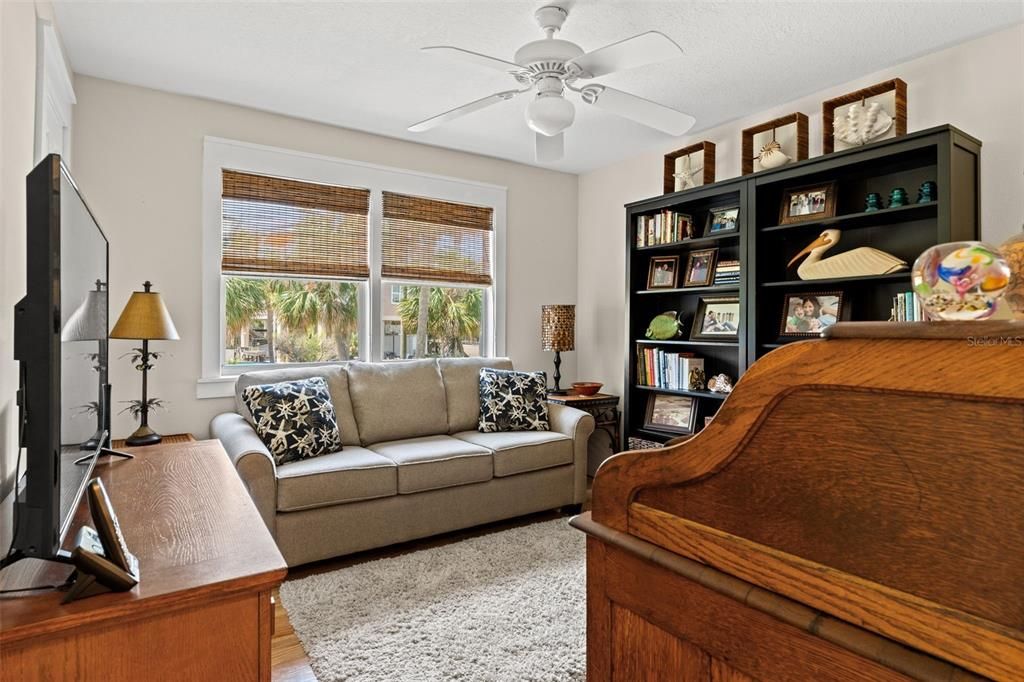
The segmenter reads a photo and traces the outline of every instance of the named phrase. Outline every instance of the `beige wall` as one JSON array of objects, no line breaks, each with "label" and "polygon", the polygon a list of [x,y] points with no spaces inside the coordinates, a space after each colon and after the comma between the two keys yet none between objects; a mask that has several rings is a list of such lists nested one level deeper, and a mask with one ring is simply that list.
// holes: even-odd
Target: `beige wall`
[{"label": "beige wall", "polygon": [[[17,364],[13,359],[13,306],[25,293],[25,176],[32,169],[34,143],[36,59],[36,7],[31,3],[13,3],[1,2],[0,7],[0,500],[8,494],[12,486],[17,450],[17,409],[15,398],[18,383]],[[0,534],[6,535],[6,527]]]},{"label": "beige wall", "polygon": [[[182,339],[177,342],[154,342],[154,348],[170,352],[151,375],[151,394],[169,401],[169,410],[154,414],[150,424],[163,433],[188,431],[205,436],[210,418],[232,407],[230,399],[196,400],[196,380],[200,375],[201,182],[203,137],[208,135],[506,186],[508,190],[507,221],[507,279],[506,350],[519,368],[550,369],[552,357],[539,349],[540,305],[576,302],[577,176],[348,130],[192,97],[176,95],[78,75],[75,81],[77,101],[73,130],[73,173],[111,244],[111,312],[117,316],[132,290],[148,277],[163,294]],[[125,415],[116,415],[122,401],[139,397],[140,376],[118,357],[130,348],[130,341],[111,341],[115,436],[130,433],[135,423]],[[567,353],[562,368],[567,379],[575,378],[575,353]]]},{"label": "beige wall", "polygon": [[704,139],[716,143],[717,180],[739,176],[741,129],[796,111],[807,113],[810,120],[810,157],[821,155],[821,101],[896,76],[908,83],[908,129],[914,131],[949,122],[982,140],[982,237],[997,244],[1022,228],[1024,208],[1024,24],[1018,26],[926,56],[690,136],[667,142],[662,151],[641,155],[579,177],[579,223],[577,337],[577,368],[580,379],[603,381],[610,390],[622,391],[623,360],[627,342],[624,320],[625,203],[662,194],[662,154]]}]

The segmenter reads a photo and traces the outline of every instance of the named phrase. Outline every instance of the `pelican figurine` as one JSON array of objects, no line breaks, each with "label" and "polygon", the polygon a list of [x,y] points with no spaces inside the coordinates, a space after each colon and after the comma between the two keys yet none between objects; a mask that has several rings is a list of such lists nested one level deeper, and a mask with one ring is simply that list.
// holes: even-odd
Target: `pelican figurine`
[{"label": "pelican figurine", "polygon": [[837,229],[827,229],[822,232],[818,238],[807,246],[790,261],[787,267],[791,266],[807,253],[811,254],[798,266],[797,273],[802,280],[809,280],[877,275],[887,274],[907,269],[908,265],[905,261],[885,252],[869,247],[859,247],[822,260],[822,255],[840,241],[841,232]]}]

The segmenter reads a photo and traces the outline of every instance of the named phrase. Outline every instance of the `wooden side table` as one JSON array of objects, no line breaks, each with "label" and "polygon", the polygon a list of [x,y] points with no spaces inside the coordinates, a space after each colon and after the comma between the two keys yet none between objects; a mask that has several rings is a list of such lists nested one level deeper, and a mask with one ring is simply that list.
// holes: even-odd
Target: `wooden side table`
[{"label": "wooden side table", "polygon": [[[609,447],[612,455],[620,450],[620,429],[619,396],[599,393],[591,396],[571,395],[550,395],[546,398],[550,403],[566,405],[589,413],[595,417],[595,436],[599,430],[604,432],[610,437]],[[608,456],[597,455],[588,457],[588,475],[593,476],[600,465]],[[589,446],[594,446],[593,435]]]},{"label": "wooden side table", "polygon": [[[187,443],[196,441],[195,437],[189,433],[185,433],[183,434],[174,434],[162,436],[161,444],[176,444]],[[111,448],[117,450],[123,449],[127,447],[124,439],[117,439],[112,441]]]}]

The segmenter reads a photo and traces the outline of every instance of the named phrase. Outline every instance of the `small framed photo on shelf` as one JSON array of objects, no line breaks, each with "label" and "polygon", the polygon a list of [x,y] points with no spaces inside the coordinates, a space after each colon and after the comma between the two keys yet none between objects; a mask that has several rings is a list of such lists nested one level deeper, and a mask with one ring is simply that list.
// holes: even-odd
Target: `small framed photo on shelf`
[{"label": "small framed photo on shelf", "polygon": [[677,434],[693,434],[694,430],[696,415],[697,402],[694,397],[669,394],[653,393],[648,398],[647,408],[644,423],[644,428]]},{"label": "small framed photo on shelf", "polygon": [[678,255],[672,256],[655,256],[650,259],[649,270],[647,284],[647,289],[669,289],[676,288],[678,280],[678,268],[680,259]]},{"label": "small framed photo on shelf", "polygon": [[708,216],[704,236],[707,237],[720,235],[738,231],[739,227],[738,221],[739,213],[739,206],[735,207],[719,208],[710,210]]},{"label": "small framed photo on shelf", "polygon": [[835,217],[836,187],[834,182],[819,184],[784,190],[780,207],[779,225],[783,225],[807,221],[820,220]]},{"label": "small framed photo on shelf", "polygon": [[713,279],[715,262],[717,257],[718,249],[704,249],[690,252],[687,257],[687,262],[683,287],[710,286]]},{"label": "small framed photo on shelf", "polygon": [[690,336],[691,340],[733,341],[738,339],[740,316],[740,305],[738,295],[729,297],[701,298]]},{"label": "small framed photo on shelf", "polygon": [[826,292],[792,293],[784,296],[783,314],[780,330],[780,336],[817,336],[826,329],[841,320],[843,295],[841,291]]}]

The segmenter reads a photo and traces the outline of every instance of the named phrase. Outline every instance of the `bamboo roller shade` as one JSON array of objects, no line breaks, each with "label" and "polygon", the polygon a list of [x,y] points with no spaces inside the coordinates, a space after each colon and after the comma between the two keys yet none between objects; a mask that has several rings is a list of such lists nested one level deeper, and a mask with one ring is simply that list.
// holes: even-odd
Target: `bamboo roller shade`
[{"label": "bamboo roller shade", "polygon": [[382,256],[382,276],[418,280],[426,280],[485,285],[491,285],[491,238],[493,227],[493,208],[477,206],[387,192],[383,192]]},{"label": "bamboo roller shade", "polygon": [[315,277],[369,277],[367,238],[370,191],[366,189],[320,184],[260,175],[225,169],[222,175],[222,272]]}]

